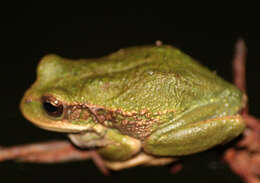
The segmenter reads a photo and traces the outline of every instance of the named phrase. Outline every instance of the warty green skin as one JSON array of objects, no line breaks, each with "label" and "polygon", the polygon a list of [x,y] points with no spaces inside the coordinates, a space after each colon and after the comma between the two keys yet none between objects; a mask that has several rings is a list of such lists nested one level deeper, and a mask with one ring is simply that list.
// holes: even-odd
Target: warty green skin
[{"label": "warty green skin", "polygon": [[[104,57],[96,59],[82,59],[75,61],[63,58],[56,55],[47,55],[40,62],[37,72],[37,80],[26,93],[21,103],[21,110],[25,117],[35,124],[43,128],[54,131],[80,133],[70,137],[75,144],[82,147],[98,146],[100,154],[106,159],[119,161],[128,159],[142,151],[148,154],[162,156],[176,156],[190,154],[206,150],[218,144],[224,143],[238,136],[243,130],[245,126],[242,119],[237,113],[245,103],[245,96],[234,86],[225,81],[190,57],[179,50],[170,46],[164,45],[162,46],[147,46],[126,48]],[[81,106],[80,115],[70,116],[74,112],[55,118],[48,116],[42,106],[41,96],[51,96],[66,106]],[[102,109],[100,115],[96,109]],[[88,117],[84,117],[82,110]]]}]

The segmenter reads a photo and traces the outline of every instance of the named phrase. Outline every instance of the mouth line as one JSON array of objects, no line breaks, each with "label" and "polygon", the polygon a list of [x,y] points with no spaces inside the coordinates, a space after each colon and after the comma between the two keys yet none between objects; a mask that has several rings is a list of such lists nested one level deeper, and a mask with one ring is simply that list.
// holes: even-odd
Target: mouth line
[{"label": "mouth line", "polygon": [[87,125],[77,125],[61,121],[44,121],[36,120],[29,118],[26,115],[25,117],[26,119],[35,125],[43,129],[56,132],[67,133],[82,133],[88,129],[90,127]]},{"label": "mouth line", "polygon": [[72,132],[68,134],[76,135],[80,135],[91,134],[95,134],[101,137],[104,137],[105,134],[102,134],[97,131],[96,130],[92,128],[93,129],[89,129],[78,132]]}]

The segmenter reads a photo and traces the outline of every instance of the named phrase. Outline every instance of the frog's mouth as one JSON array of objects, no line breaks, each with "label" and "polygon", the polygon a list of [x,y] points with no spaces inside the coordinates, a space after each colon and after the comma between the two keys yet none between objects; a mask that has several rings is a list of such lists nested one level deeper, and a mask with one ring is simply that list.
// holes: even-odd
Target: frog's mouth
[{"label": "frog's mouth", "polygon": [[52,122],[54,121],[36,121],[27,118],[27,119],[40,128],[50,131],[65,133],[77,133],[82,132],[88,129],[88,126],[84,125],[79,125],[69,124],[68,122],[58,121]]}]

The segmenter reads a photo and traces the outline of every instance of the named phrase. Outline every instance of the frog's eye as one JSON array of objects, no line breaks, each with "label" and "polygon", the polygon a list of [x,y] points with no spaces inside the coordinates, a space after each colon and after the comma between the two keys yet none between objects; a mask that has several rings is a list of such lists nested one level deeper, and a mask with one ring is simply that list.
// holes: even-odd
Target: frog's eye
[{"label": "frog's eye", "polygon": [[58,100],[52,97],[48,96],[43,96],[42,99],[42,104],[43,108],[48,115],[52,117],[58,117],[62,116],[64,108],[62,103]]}]

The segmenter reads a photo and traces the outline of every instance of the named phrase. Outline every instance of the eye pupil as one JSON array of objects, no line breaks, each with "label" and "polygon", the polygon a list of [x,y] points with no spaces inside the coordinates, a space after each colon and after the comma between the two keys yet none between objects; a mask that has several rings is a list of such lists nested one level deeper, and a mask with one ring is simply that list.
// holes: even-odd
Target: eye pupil
[{"label": "eye pupil", "polygon": [[56,99],[53,103],[51,100],[45,98],[42,103],[44,109],[47,114],[52,117],[60,117],[63,113],[63,106],[64,105],[60,104],[59,103]]}]

